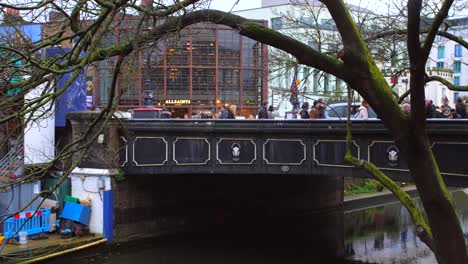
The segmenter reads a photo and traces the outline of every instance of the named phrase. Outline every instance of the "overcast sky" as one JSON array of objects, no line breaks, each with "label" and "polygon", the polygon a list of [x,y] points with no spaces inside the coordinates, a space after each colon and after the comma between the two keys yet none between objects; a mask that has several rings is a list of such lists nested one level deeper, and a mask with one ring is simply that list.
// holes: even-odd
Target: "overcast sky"
[{"label": "overcast sky", "polygon": [[[246,9],[257,8],[261,7],[261,0],[239,0],[238,4],[234,6],[237,0],[212,0],[211,5],[211,9],[217,9],[225,11],[229,11],[232,7],[234,11],[235,10],[239,10]],[[375,10],[376,6],[381,1],[369,0],[348,0],[344,1],[351,4],[358,5],[371,10]]]}]

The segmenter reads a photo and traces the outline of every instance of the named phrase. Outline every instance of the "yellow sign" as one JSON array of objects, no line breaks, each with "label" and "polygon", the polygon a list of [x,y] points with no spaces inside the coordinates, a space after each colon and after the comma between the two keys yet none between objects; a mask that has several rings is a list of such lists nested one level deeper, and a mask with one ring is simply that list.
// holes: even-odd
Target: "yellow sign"
[{"label": "yellow sign", "polygon": [[166,99],[165,102],[165,104],[191,104],[191,100],[183,99]]}]

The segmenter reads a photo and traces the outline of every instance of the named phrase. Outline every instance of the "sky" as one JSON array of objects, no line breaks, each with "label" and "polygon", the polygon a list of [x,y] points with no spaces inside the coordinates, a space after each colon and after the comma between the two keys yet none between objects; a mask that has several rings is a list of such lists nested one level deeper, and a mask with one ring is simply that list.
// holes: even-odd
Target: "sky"
[{"label": "sky", "polygon": [[[261,7],[261,0],[241,0],[234,6],[237,0],[212,0],[211,5],[211,9],[217,9],[225,11],[230,11],[232,7],[234,11],[235,10],[241,10],[246,9],[257,8]],[[375,4],[381,1],[369,0],[349,0],[344,2],[352,4],[361,6],[367,8],[371,10],[375,9],[377,4]]]}]

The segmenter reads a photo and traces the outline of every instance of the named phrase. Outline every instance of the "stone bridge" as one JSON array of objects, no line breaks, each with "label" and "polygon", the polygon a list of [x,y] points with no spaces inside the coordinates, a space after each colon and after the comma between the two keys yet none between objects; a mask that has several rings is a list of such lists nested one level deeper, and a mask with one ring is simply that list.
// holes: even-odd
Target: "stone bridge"
[{"label": "stone bridge", "polygon": [[[346,122],[337,120],[174,120],[162,119],[160,120],[123,120],[123,126],[119,130],[119,150],[118,158],[120,165],[127,175],[187,175],[205,174],[222,175],[291,175],[369,177],[360,169],[355,169],[344,161],[346,145]],[[464,157],[468,152],[468,120],[436,120],[428,120],[428,131],[436,159],[448,185],[468,187],[468,164]],[[352,151],[355,157],[372,162],[389,176],[397,180],[411,182],[410,173],[391,137],[379,120],[358,121],[352,122]],[[100,164],[87,164],[94,167]],[[88,127],[85,121],[83,128]]]},{"label": "stone bridge", "polygon": [[[89,190],[92,181],[86,178],[106,179],[106,190],[113,193],[113,199],[108,206],[111,210],[107,215],[115,237],[120,240],[141,236],[157,235],[182,229],[189,230],[211,229],[233,225],[244,231],[248,228],[255,231],[264,230],[264,234],[273,234],[277,237],[295,235],[301,239],[316,239],[318,244],[327,246],[329,250],[343,252],[342,212],[343,198],[343,177],[369,177],[364,171],[352,167],[344,162],[346,122],[335,120],[168,120],[115,119],[93,143],[92,148],[72,176],[72,189]],[[465,157],[468,147],[468,120],[429,120],[428,131],[437,160],[448,186],[468,186],[468,164]],[[378,120],[352,121],[352,150],[356,157],[373,162],[393,179],[411,182],[411,176],[388,132]],[[88,129],[90,122],[99,114],[94,112],[68,114],[69,124],[65,134],[77,139]],[[124,173],[124,180],[118,181],[108,171],[104,176],[94,174],[95,169],[120,168]],[[102,202],[97,194],[89,193],[96,196],[93,206]],[[326,212],[319,216],[315,212]]]}]

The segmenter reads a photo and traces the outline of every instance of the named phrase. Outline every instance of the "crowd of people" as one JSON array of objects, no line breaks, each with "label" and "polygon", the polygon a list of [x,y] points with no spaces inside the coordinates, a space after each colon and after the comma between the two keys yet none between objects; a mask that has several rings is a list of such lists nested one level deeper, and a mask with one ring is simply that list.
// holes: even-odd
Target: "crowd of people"
[{"label": "crowd of people", "polygon": [[434,105],[433,101],[427,98],[425,100],[426,114],[426,118],[438,118],[461,119],[468,119],[468,100],[462,101],[464,100],[460,97],[457,98],[455,104],[455,108],[450,108],[449,101],[447,97],[443,97],[441,106]]},{"label": "crowd of people", "polygon": [[[425,99],[426,115],[427,118],[444,118],[455,119],[468,118],[468,100],[463,101],[462,97],[458,97],[455,104],[455,108],[450,108],[448,97],[443,97],[441,106],[434,105],[433,101],[427,98]],[[323,99],[314,100],[312,107],[309,109],[309,102],[304,102],[301,108],[297,113],[297,118],[304,119],[321,119],[326,118],[325,113],[325,105]],[[237,106],[233,104],[231,105],[221,105],[217,112],[213,115],[193,114],[191,118],[203,118],[226,119],[236,119],[237,113]],[[251,114],[247,119],[275,119],[277,113],[274,113],[274,108],[272,105],[268,106],[268,101],[263,101],[256,117]],[[352,109],[352,117],[356,119],[368,119],[369,115],[368,111],[369,105],[364,99],[358,109]],[[411,106],[409,102],[405,102],[400,105],[403,112],[411,113]],[[186,114],[183,118],[190,118]]]},{"label": "crowd of people", "polygon": [[325,118],[325,107],[323,101],[321,98],[317,100],[314,100],[312,107],[309,112],[309,109],[308,111],[309,106],[309,102],[304,102],[302,105],[300,112],[299,110],[299,115],[301,119],[316,119]]}]

